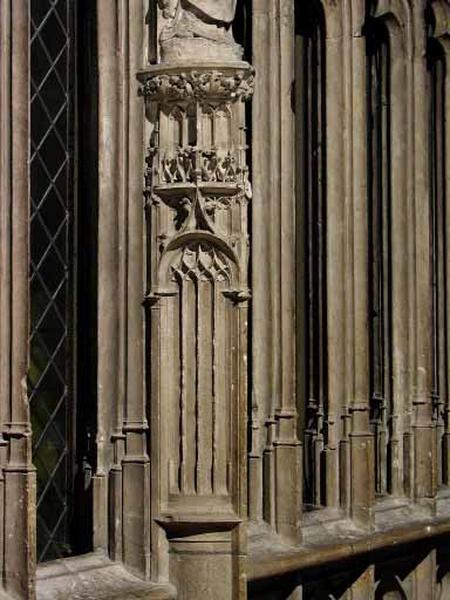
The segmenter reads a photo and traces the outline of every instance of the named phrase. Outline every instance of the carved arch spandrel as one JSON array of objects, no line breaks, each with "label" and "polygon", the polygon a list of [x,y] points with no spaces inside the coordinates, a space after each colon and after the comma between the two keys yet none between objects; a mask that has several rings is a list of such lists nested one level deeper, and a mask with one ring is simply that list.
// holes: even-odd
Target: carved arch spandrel
[{"label": "carved arch spandrel", "polygon": [[164,194],[152,196],[155,210],[152,218],[160,223],[158,238],[160,242],[156,269],[154,273],[154,290],[170,290],[174,284],[170,280],[170,266],[174,254],[184,247],[200,244],[213,248],[225,256],[229,262],[233,289],[246,288],[245,275],[246,263],[243,245],[247,244],[246,235],[242,241],[241,221],[246,215],[248,200],[243,192],[221,194],[209,192],[202,192],[196,187],[186,193]]},{"label": "carved arch spandrel", "polygon": [[186,248],[200,247],[209,249],[221,255],[228,265],[228,270],[230,274],[230,286],[234,285],[239,287],[239,268],[235,254],[224,241],[210,233],[199,230],[193,230],[193,231],[180,234],[168,244],[160,263],[158,271],[158,288],[163,289],[170,289],[171,275],[171,269],[178,255],[182,254]]}]

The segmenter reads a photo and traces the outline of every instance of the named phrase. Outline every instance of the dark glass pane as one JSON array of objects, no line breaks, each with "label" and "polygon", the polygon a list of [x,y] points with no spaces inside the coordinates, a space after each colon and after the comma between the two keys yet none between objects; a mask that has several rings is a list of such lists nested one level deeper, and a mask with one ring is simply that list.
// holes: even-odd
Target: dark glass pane
[{"label": "dark glass pane", "polygon": [[298,321],[299,341],[298,348],[300,413],[302,422],[304,450],[304,472],[303,498],[306,509],[322,506],[325,502],[325,484],[324,451],[327,440],[327,371],[326,340],[326,174],[325,77],[325,20],[320,3],[313,1],[299,5],[296,15],[296,84],[297,158],[298,244]]},{"label": "dark glass pane", "polygon": [[30,50],[31,54],[31,138],[30,153],[31,175],[30,278],[31,307],[30,362],[29,378],[31,415],[33,432],[33,455],[37,473],[37,519],[38,527],[37,544],[39,562],[71,554],[70,533],[70,520],[72,509],[73,487],[73,369],[72,315],[74,306],[72,246],[73,216],[73,186],[68,185],[73,179],[74,151],[72,144],[74,137],[74,90],[72,55],[74,47],[72,0],[31,0]]},{"label": "dark glass pane", "polygon": [[391,484],[390,469],[390,432],[392,408],[392,362],[391,333],[392,326],[391,271],[391,219],[390,215],[391,203],[390,168],[390,98],[389,45],[388,35],[383,25],[374,20],[369,22],[366,29],[367,51],[367,102],[368,138],[369,270],[370,375],[370,394],[371,426],[374,437],[375,463],[375,488],[378,495],[389,494]]},{"label": "dark glass pane", "polygon": [[447,448],[450,428],[447,395],[448,383],[447,322],[446,317],[447,291],[447,275],[448,271],[446,256],[447,251],[446,226],[446,171],[445,167],[446,125],[445,112],[446,64],[444,50],[432,37],[428,44],[429,105],[430,161],[430,214],[431,226],[430,230],[432,281],[432,393],[435,425],[437,434],[438,470],[438,483],[448,485]]}]

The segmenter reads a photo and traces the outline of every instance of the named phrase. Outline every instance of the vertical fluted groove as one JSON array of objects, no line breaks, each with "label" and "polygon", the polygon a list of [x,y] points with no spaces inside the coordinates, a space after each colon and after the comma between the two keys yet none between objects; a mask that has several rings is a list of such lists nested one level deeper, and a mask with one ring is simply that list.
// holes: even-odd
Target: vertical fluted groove
[{"label": "vertical fluted groove", "polygon": [[326,184],[325,188],[326,200],[326,252],[325,259],[326,281],[326,318],[327,328],[325,341],[327,361],[326,367],[327,389],[327,412],[324,417],[327,424],[326,457],[326,506],[333,507],[345,506],[346,477],[348,458],[348,441],[344,425],[347,415],[344,383],[345,322],[342,318],[344,309],[345,293],[343,285],[345,266],[343,224],[345,203],[343,202],[344,184],[342,161],[344,154],[344,145],[343,136],[345,123],[341,112],[344,99],[343,70],[343,41],[344,29],[343,22],[344,14],[343,5],[339,6],[330,5],[327,12],[325,46],[325,80],[326,114],[325,118],[326,154]]},{"label": "vertical fluted groove", "polygon": [[[426,68],[425,1],[418,1],[413,5],[411,17],[414,40],[411,61],[412,68],[411,97],[413,99],[411,127],[412,134],[411,145],[412,167],[414,190],[412,198],[414,218],[413,225],[414,252],[413,256],[414,280],[414,325],[415,361],[412,366],[413,380],[413,393],[412,397],[413,411],[414,462],[413,497],[418,501],[426,501],[430,503],[436,492],[435,456],[433,438],[432,388],[431,309],[430,237],[429,170],[428,162],[429,148],[428,119],[428,92]],[[430,456],[432,460],[431,469],[429,463]]]},{"label": "vertical fluted groove", "polygon": [[[250,513],[255,523],[263,518],[289,540],[299,540],[299,512],[301,507],[300,468],[300,448],[297,438],[297,418],[295,384],[295,248],[294,143],[292,96],[294,73],[294,23],[293,4],[272,1],[253,3],[253,52],[258,79],[253,108],[253,145],[254,199],[252,216],[253,294],[252,313],[252,441],[249,461],[250,479],[255,485],[250,484]],[[271,269],[261,269],[258,265],[261,260],[271,265]],[[261,125],[262,121],[268,125],[265,133]],[[271,176],[268,180],[263,174],[269,171]],[[263,339],[271,342],[262,346]],[[270,142],[263,141],[268,134]]]},{"label": "vertical fluted groove", "polygon": [[[450,375],[450,316],[450,290],[448,282],[446,282],[446,295],[444,308],[446,316],[446,331],[445,329],[446,341],[445,353],[446,359],[444,365],[447,374],[446,381],[446,385],[442,390],[446,397],[445,410],[445,436],[443,446],[443,478],[446,484],[450,486]],[[449,74],[450,56],[450,32],[443,41],[443,48],[445,53],[446,69],[446,75],[444,85],[444,110],[446,115],[450,114],[450,78]],[[447,197],[450,189],[450,127],[447,120],[444,133],[444,140],[445,164],[443,165],[444,171],[444,187]],[[446,201],[444,210],[445,214],[445,220],[443,224],[446,243],[444,258],[446,265],[450,265],[450,208]]]},{"label": "vertical fluted groove", "polygon": [[[270,446],[267,442],[269,426],[266,421],[272,399],[271,374],[271,355],[273,351],[271,347],[271,303],[267,301],[267,291],[270,287],[271,269],[252,268],[252,288],[253,292],[251,316],[252,323],[251,420],[251,449],[249,459],[249,503],[250,517],[255,521],[261,521],[264,515],[271,521],[267,504],[271,506],[273,489],[269,482],[264,483],[264,479],[268,472]],[[269,94],[270,77],[267,73],[271,48],[269,44],[264,41],[268,39],[270,22],[270,0],[262,0],[252,2],[253,36],[253,46],[252,50],[254,66],[259,73],[252,108],[252,172],[256,175],[253,179],[252,223],[254,234],[251,241],[252,256],[266,256],[270,236],[271,219],[266,216],[266,199],[270,194],[269,189],[270,181],[260,175],[268,170],[268,152],[271,145],[265,141],[264,130],[268,131],[271,113],[269,104],[265,100]],[[267,494],[264,501],[264,486]]]},{"label": "vertical fluted groove", "polygon": [[146,411],[144,369],[144,312],[142,306],[142,298],[144,291],[144,236],[142,180],[144,161],[144,116],[141,102],[138,96],[138,83],[134,75],[141,66],[145,54],[144,45],[145,18],[142,0],[122,0],[119,25],[122,31],[121,82],[122,107],[121,122],[122,139],[121,146],[121,158],[124,173],[122,183],[121,202],[124,218],[120,220],[121,241],[119,246],[122,256],[120,275],[123,287],[121,321],[121,348],[122,352],[118,376],[123,378],[124,384],[119,389],[119,404],[123,403],[122,411],[124,448],[122,458],[123,550],[123,561],[128,568],[145,578],[150,577],[150,463],[147,446],[148,421]]},{"label": "vertical fluted groove", "polygon": [[10,76],[11,44],[10,31],[11,23],[10,2],[2,0],[0,4],[0,46],[3,50],[0,56],[0,112],[2,116],[0,124],[0,268],[0,313],[1,317],[0,334],[0,425],[1,429],[0,440],[0,463],[1,467],[0,484],[0,564],[3,565],[4,535],[4,477],[3,468],[7,461],[7,443],[4,437],[5,426],[8,421],[10,397],[10,346],[11,340],[10,301],[11,271],[10,267],[11,255],[11,241],[10,237],[11,219],[10,201],[11,189],[11,148],[10,144],[11,108],[11,87]]},{"label": "vertical fluted groove", "polygon": [[97,396],[97,466],[93,481],[94,507],[94,548],[108,548],[108,473],[113,461],[111,437],[118,405],[117,375],[119,352],[119,305],[116,299],[119,287],[118,270],[119,261],[118,242],[118,220],[120,180],[117,176],[120,162],[119,147],[119,66],[116,58],[118,44],[118,1],[98,0],[97,7],[98,65],[99,75],[99,107],[98,140],[99,145],[98,214],[98,335]]},{"label": "vertical fluted groove", "polygon": [[351,227],[348,236],[349,251],[352,268],[349,277],[351,290],[349,304],[346,311],[346,318],[350,321],[348,343],[351,349],[351,377],[349,409],[350,413],[350,459],[351,469],[350,482],[350,513],[355,520],[363,526],[370,527],[371,521],[371,507],[373,500],[373,478],[371,469],[373,458],[372,441],[369,429],[369,354],[367,329],[368,283],[367,266],[368,262],[367,233],[367,183],[366,104],[360,100],[366,95],[366,62],[365,41],[362,31],[365,20],[365,3],[359,0],[352,3],[351,14],[351,55],[346,76],[350,77],[349,92],[352,146],[350,150],[351,177],[349,206]]}]

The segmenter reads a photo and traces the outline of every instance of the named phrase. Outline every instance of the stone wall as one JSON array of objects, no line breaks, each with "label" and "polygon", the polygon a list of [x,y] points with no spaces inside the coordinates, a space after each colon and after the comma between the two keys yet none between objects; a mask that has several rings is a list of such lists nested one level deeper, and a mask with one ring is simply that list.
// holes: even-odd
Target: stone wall
[{"label": "stone wall", "polygon": [[0,281],[0,560],[4,598],[122,598],[356,600],[405,598],[450,600],[450,566],[447,548],[450,532],[450,395],[447,272],[450,224],[447,207],[450,147],[449,6],[447,0],[301,0],[97,0],[98,98],[97,378],[95,459],[92,476],[93,553],[36,566],[36,502],[26,381],[28,365],[29,111],[28,1],[0,0]]}]

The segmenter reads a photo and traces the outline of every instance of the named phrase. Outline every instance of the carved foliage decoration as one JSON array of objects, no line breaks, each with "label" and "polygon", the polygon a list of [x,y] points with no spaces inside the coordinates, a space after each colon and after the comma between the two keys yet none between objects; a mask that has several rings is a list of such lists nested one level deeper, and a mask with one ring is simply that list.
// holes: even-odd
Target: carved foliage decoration
[{"label": "carved foliage decoration", "polygon": [[167,101],[194,98],[212,98],[228,100],[240,99],[245,100],[249,99],[253,93],[254,85],[254,69],[238,69],[233,72],[216,70],[209,70],[205,72],[197,70],[157,74],[146,80],[139,91],[141,95],[153,101]]},{"label": "carved foliage decoration", "polygon": [[159,167],[159,172],[162,183],[177,183],[196,182],[198,172],[202,182],[208,182],[237,183],[240,177],[243,177],[248,187],[248,173],[246,168],[244,171],[236,165],[236,158],[229,153],[221,157],[214,151],[206,151],[200,152],[191,148],[186,149],[181,149],[173,155],[164,155],[161,159]]}]

